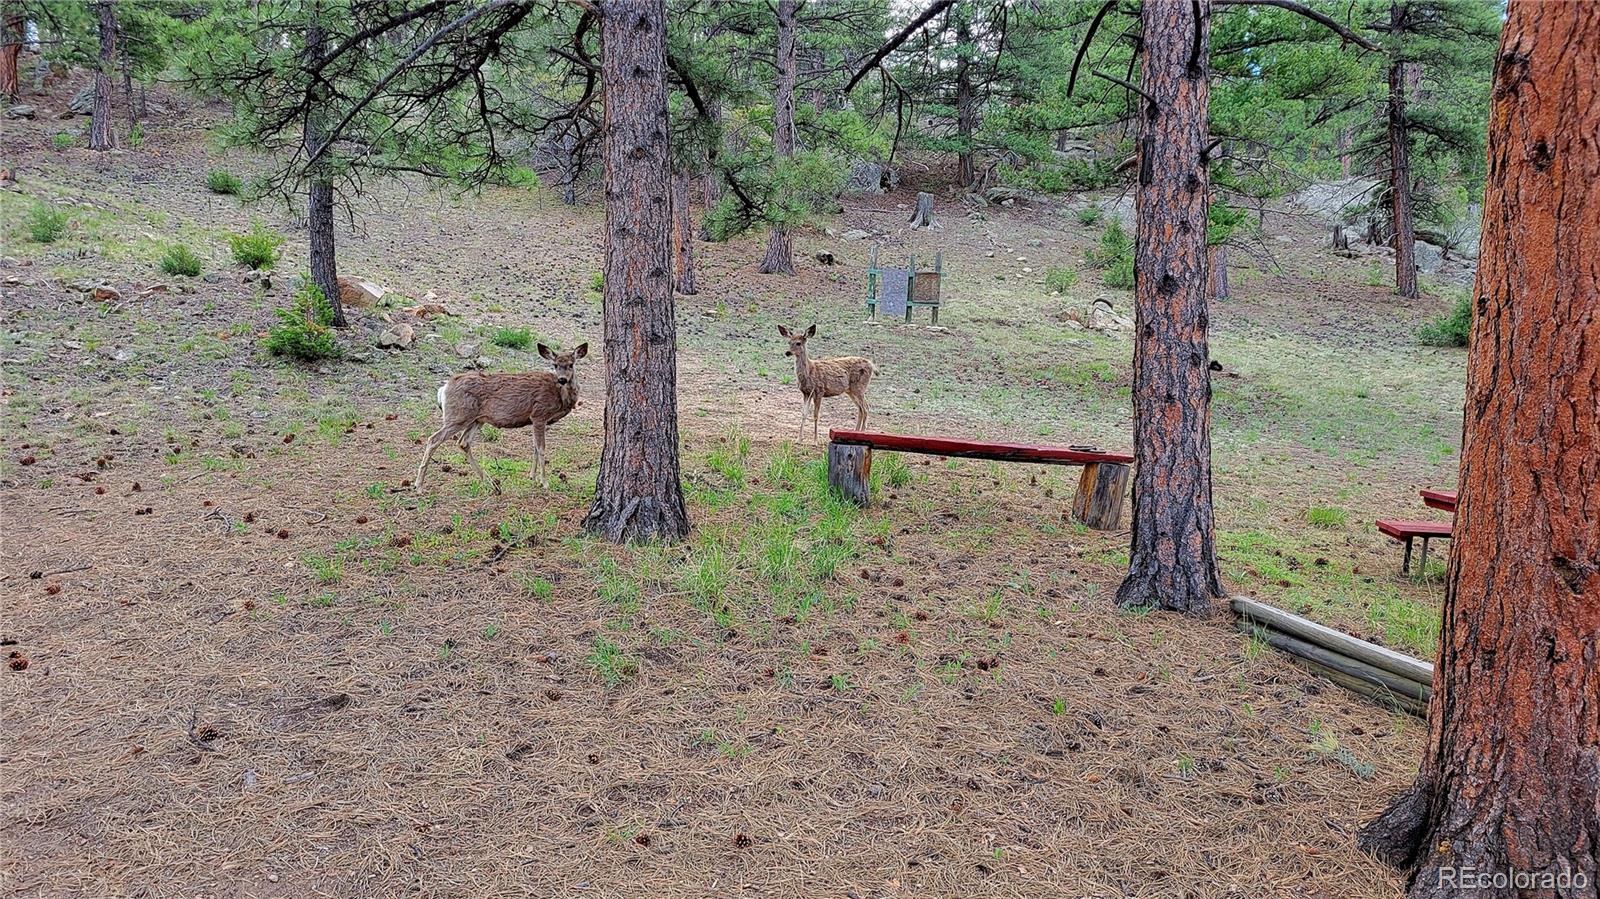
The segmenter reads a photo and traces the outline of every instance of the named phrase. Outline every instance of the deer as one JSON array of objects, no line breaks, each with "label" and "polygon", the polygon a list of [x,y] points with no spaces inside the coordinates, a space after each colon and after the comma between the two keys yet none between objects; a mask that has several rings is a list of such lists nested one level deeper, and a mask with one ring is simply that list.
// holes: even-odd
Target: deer
[{"label": "deer", "polygon": [[823,399],[844,394],[853,400],[858,409],[857,430],[864,429],[867,418],[866,392],[872,377],[878,370],[874,363],[864,357],[850,356],[819,359],[809,359],[806,348],[807,339],[815,336],[817,329],[815,324],[803,332],[778,325],[778,333],[788,340],[789,347],[785,355],[795,358],[797,382],[802,395],[801,439],[804,435],[804,426],[808,405],[813,423],[813,443],[818,441],[820,411]]},{"label": "deer", "polygon": [[532,426],[535,439],[534,475],[544,489],[549,489],[545,443],[546,429],[574,409],[579,404],[579,390],[575,375],[575,363],[589,354],[587,342],[568,353],[555,353],[542,343],[536,347],[541,357],[551,362],[552,372],[510,373],[467,372],[455,375],[438,388],[437,399],[444,425],[428,438],[415,482],[415,491],[422,492],[427,468],[435,451],[449,439],[455,438],[479,482],[489,481],[495,494],[500,494],[500,482],[487,478],[471,449],[484,423],[504,430]]}]

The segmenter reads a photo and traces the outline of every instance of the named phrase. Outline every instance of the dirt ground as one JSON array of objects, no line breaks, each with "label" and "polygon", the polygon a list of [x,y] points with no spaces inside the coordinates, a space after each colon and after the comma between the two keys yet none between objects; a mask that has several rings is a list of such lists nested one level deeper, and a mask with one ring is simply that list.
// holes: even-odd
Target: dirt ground
[{"label": "dirt ground", "polygon": [[[1077,470],[918,458],[881,464],[880,503],[860,512],[827,495],[819,448],[804,439],[777,323],[819,322],[818,351],[869,355],[880,363],[872,423],[887,429],[1127,446],[1128,338],[1073,330],[1061,313],[1109,291],[1081,261],[1100,233],[1054,203],[968,212],[943,198],[938,232],[900,231],[910,194],[858,199],[799,238],[800,276],[759,277],[760,236],[697,247],[703,292],[679,299],[684,464],[695,534],[684,546],[615,548],[579,535],[592,489],[604,385],[598,360],[579,365],[585,404],[552,431],[553,489],[528,481],[529,435],[509,432],[485,447],[506,493],[489,496],[445,457],[420,498],[408,489],[439,381],[483,356],[493,369],[539,368],[532,349],[495,345],[497,329],[523,327],[562,347],[597,338],[600,211],[519,187],[453,197],[413,184],[375,184],[339,240],[342,269],[397,291],[390,308],[359,312],[347,360],[297,368],[267,357],[258,341],[304,260],[292,213],[208,193],[205,172],[260,170],[261,160],[215,151],[202,130],[218,113],[163,93],[140,146],[107,156],[51,144],[73,85],[55,85],[35,102],[39,120],[5,123],[0,148],[19,185],[1,194],[5,432],[1,461],[0,638],[12,664],[0,677],[0,887],[16,896],[1191,896],[1376,897],[1397,895],[1397,878],[1353,849],[1352,833],[1410,779],[1425,728],[1308,675],[1235,631],[1224,611],[1205,621],[1119,611],[1107,600],[1126,562],[1127,533],[1088,532],[1064,519]],[[1217,503],[1224,572],[1234,587],[1418,654],[1431,648],[1438,583],[1397,578],[1398,551],[1369,532],[1377,515],[1423,516],[1415,488],[1453,484],[1461,356],[1415,346],[1411,333],[1447,301],[1400,302],[1375,282],[1373,262],[1328,256],[1309,223],[1269,215],[1264,242],[1277,266],[1241,266],[1215,317]],[[944,252],[950,300],[939,330],[864,320],[860,300],[867,243],[833,235],[867,229],[887,254]],[[231,263],[222,237],[259,218],[291,239],[268,288]],[[372,347],[378,320],[432,291],[452,310],[405,352]],[[20,219],[42,197],[71,210],[68,234],[52,245],[30,242]],[[153,261],[179,240],[203,255],[206,278],[164,276]],[[1075,291],[1054,297],[1038,282],[1057,265],[1080,270]],[[824,427],[853,422],[853,408],[829,404]]]}]

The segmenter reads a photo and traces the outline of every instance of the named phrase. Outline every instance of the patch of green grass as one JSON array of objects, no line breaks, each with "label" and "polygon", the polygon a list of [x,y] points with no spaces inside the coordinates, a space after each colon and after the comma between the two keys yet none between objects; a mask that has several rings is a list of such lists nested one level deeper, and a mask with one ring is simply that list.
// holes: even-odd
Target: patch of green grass
[{"label": "patch of green grass", "polygon": [[532,330],[526,327],[499,327],[492,334],[490,340],[494,345],[510,349],[525,350],[531,348],[536,341]]},{"label": "patch of green grass", "polygon": [[1323,529],[1335,529],[1342,528],[1346,525],[1348,516],[1344,510],[1335,508],[1314,506],[1307,509],[1305,518],[1311,526]]},{"label": "patch of green grass", "polygon": [[519,573],[514,577],[522,595],[540,602],[548,602],[553,596],[554,585],[551,581],[543,577],[523,573]]},{"label": "patch of green grass", "polygon": [[76,141],[75,135],[67,132],[57,132],[52,138],[52,147],[58,152],[64,151],[72,147]]},{"label": "patch of green grass", "polygon": [[1471,330],[1473,309],[1471,293],[1464,291],[1458,294],[1450,312],[1422,326],[1417,333],[1418,341],[1425,345],[1441,347],[1464,347],[1468,345]]},{"label": "patch of green grass", "polygon": [[65,234],[68,222],[66,213],[47,203],[41,202],[34,204],[24,218],[24,225],[33,241],[39,243],[53,243]]},{"label": "patch of green grass", "polygon": [[1077,217],[1079,223],[1089,227],[1098,224],[1101,220],[1103,216],[1103,212],[1099,207],[1093,206],[1087,206],[1078,210]]},{"label": "patch of green grass", "polygon": [[615,642],[601,635],[593,641],[587,662],[608,688],[615,688],[637,676],[639,669],[639,664],[637,659],[625,653]]},{"label": "patch of green grass", "polygon": [[213,193],[231,196],[238,196],[242,190],[242,182],[238,177],[224,170],[212,170],[207,174],[206,181],[207,188]]},{"label": "patch of green grass", "polygon": [[186,246],[181,244],[176,244],[167,248],[159,263],[160,270],[167,274],[193,277],[200,276],[202,269],[202,263],[198,256]]},{"label": "patch of green grass", "polygon": [[255,270],[270,269],[277,263],[285,238],[266,228],[260,221],[256,220],[252,225],[250,230],[242,234],[231,234],[227,238],[234,260]]},{"label": "patch of green grass", "polygon": [[1065,294],[1077,285],[1077,272],[1071,269],[1055,268],[1050,268],[1046,270],[1045,281],[1045,286],[1047,290],[1058,292]]},{"label": "patch of green grass", "polygon": [[642,600],[642,585],[636,573],[626,569],[613,558],[602,558],[599,563],[596,575],[599,596],[604,601],[614,606],[623,614],[632,614],[640,608]]},{"label": "patch of green grass", "polygon": [[912,478],[912,471],[901,453],[880,453],[874,459],[871,474],[872,488],[875,492],[882,486],[900,488],[909,484]]}]

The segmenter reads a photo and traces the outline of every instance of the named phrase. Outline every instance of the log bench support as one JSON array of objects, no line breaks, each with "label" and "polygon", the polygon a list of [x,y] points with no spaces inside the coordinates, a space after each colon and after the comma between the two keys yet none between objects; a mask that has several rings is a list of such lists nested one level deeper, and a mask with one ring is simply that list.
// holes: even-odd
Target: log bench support
[{"label": "log bench support", "polygon": [[847,499],[861,506],[870,505],[870,474],[873,449],[958,457],[1084,466],[1072,507],[1072,519],[1096,530],[1117,530],[1121,525],[1122,506],[1131,478],[1132,456],[1085,447],[1046,447],[853,431],[831,430],[828,452],[828,483]]}]

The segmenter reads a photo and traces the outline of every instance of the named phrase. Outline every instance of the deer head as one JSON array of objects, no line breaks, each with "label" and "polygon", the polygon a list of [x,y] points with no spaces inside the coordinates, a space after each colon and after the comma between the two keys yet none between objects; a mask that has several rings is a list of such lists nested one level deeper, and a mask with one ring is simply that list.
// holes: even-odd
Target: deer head
[{"label": "deer head", "polygon": [[789,348],[786,352],[785,356],[803,356],[807,339],[816,335],[816,327],[814,323],[810,328],[803,332],[796,331],[792,332],[784,326],[778,325],[778,332],[788,340]]},{"label": "deer head", "polygon": [[538,344],[537,349],[541,357],[551,362],[553,372],[558,385],[565,386],[574,381],[574,369],[576,360],[586,357],[589,345],[585,342],[572,351],[564,353],[555,353],[542,343]]}]

